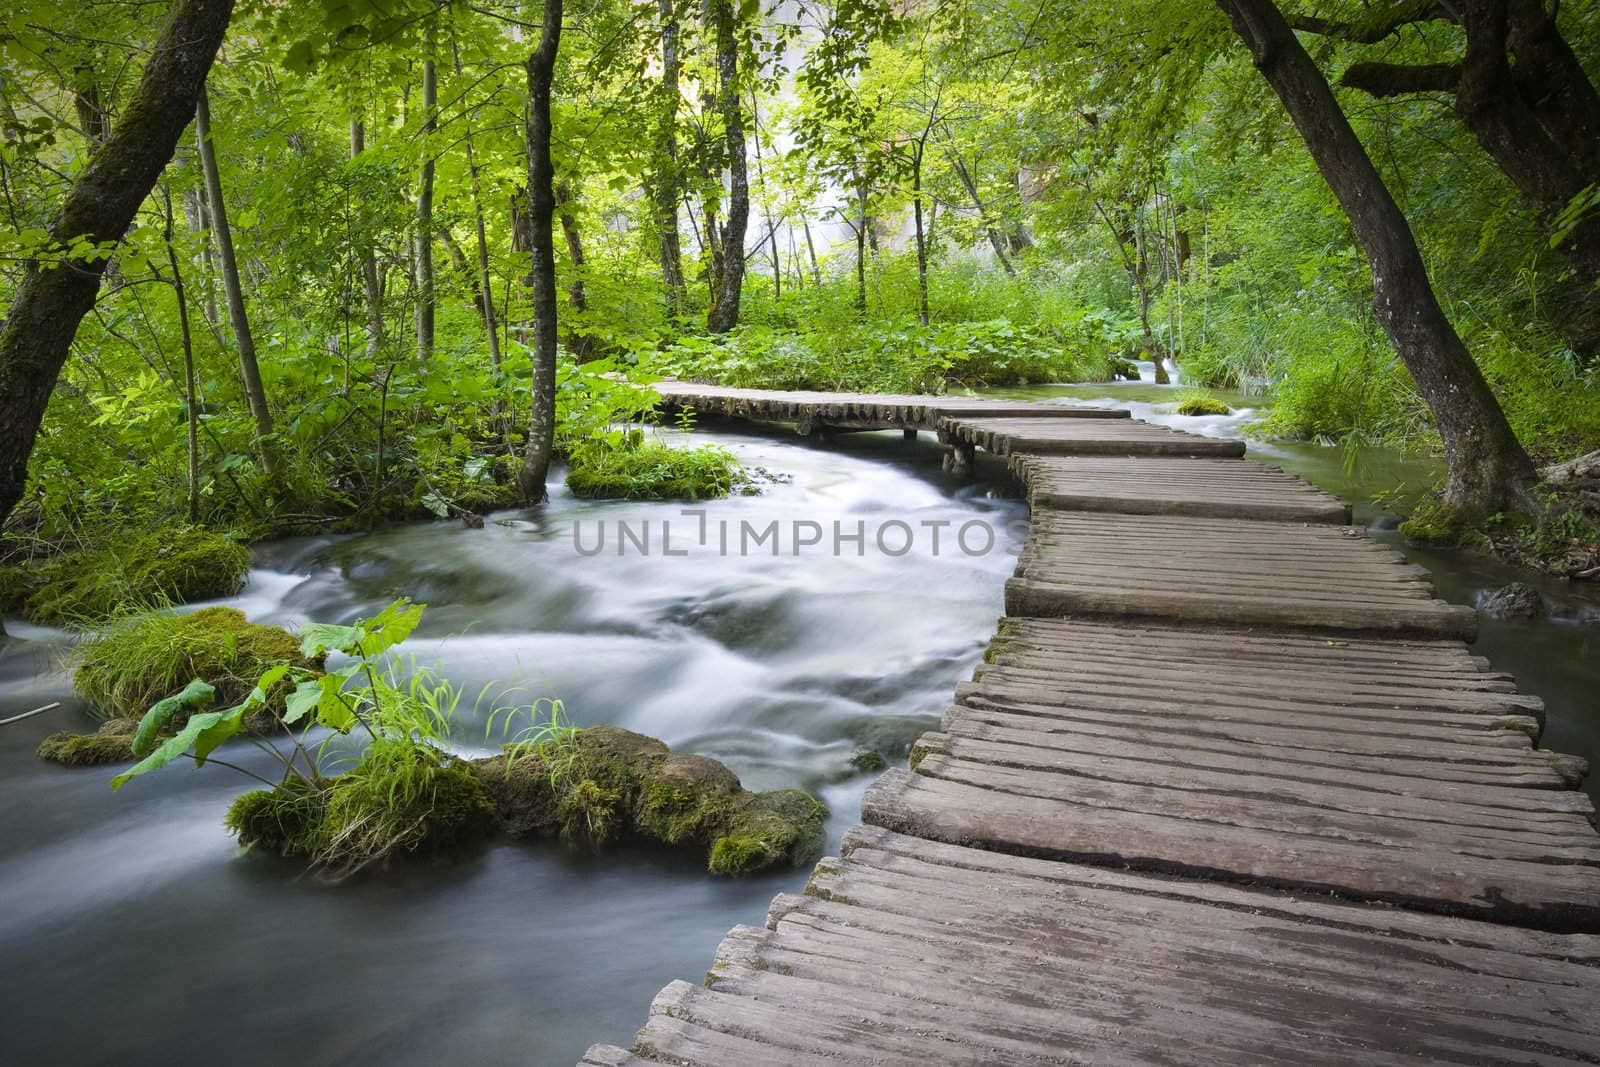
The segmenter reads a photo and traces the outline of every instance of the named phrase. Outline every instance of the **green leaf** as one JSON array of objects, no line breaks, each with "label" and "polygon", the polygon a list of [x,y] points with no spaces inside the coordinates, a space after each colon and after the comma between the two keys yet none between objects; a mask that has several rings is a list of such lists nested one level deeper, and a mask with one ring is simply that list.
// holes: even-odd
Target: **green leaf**
[{"label": "green leaf", "polygon": [[302,656],[313,658],[329,651],[338,651],[356,655],[364,633],[361,627],[319,623],[308,623],[300,628]]},{"label": "green leaf", "polygon": [[250,700],[235,707],[215,714],[219,716],[214,723],[200,730],[193,740],[193,751],[197,767],[203,765],[210,754],[222,743],[240,732],[244,724],[244,716],[251,705]]},{"label": "green leaf", "polygon": [[285,725],[293,725],[315,710],[322,697],[321,679],[317,678],[302,682],[286,697],[286,710],[282,720]]},{"label": "green leaf", "polygon": [[415,630],[426,607],[422,604],[412,604],[406,597],[392,603],[377,616],[361,625],[366,634],[360,641],[359,651],[362,656],[375,656],[404,641]]},{"label": "green leaf", "polygon": [[207,707],[215,697],[215,691],[213,687],[201,679],[193,679],[183,690],[156,703],[142,717],[131,746],[134,756],[144,756],[151,750],[159,733],[177,712],[184,710],[192,710]]},{"label": "green leaf", "polygon": [[[186,752],[204,732],[215,726],[225,717],[231,715],[242,715],[243,705],[225,711],[211,712],[193,715],[180,732],[165,741],[138,764],[112,779],[111,786],[115,791],[132,778],[163,767]],[[197,766],[205,761],[197,757]]]},{"label": "green leaf", "polygon": [[341,733],[347,733],[358,721],[353,709],[341,693],[345,679],[336,673],[321,676],[318,682],[321,692],[316,706],[318,723]]}]

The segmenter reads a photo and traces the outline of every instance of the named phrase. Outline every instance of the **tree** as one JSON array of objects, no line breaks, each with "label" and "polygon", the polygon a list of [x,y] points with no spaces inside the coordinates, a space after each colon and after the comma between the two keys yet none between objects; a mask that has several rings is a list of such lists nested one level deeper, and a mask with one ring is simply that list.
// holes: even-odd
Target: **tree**
[{"label": "tree", "polygon": [[270,438],[273,431],[273,422],[260,373],[256,350],[245,302],[211,131],[208,96],[202,87],[196,106],[196,141],[208,192],[212,234],[214,238],[247,401],[256,427],[259,453],[263,469],[271,475],[276,465]]},{"label": "tree", "polygon": [[1463,516],[1482,515],[1523,501],[1535,477],[1534,469],[1479,369],[1439,305],[1409,225],[1338,104],[1329,85],[1272,0],[1216,0],[1249,50],[1255,65],[1282,102],[1322,174],[1350,220],[1372,268],[1374,311],[1434,416],[1447,459],[1446,505]]},{"label": "tree", "polygon": [[436,44],[436,24],[430,19],[424,37],[425,54],[422,67],[422,100],[423,118],[421,143],[423,156],[416,205],[416,232],[414,242],[414,254],[417,291],[416,324],[418,360],[425,364],[432,358],[435,334],[435,275],[432,254],[434,235],[434,200],[435,166],[432,139],[437,127],[437,73],[434,56]]},{"label": "tree", "polygon": [[528,162],[528,207],[524,224],[531,263],[528,278],[534,314],[532,365],[531,411],[523,464],[517,481],[523,500],[530,505],[544,502],[548,497],[546,482],[554,450],[558,296],[554,245],[555,181],[551,150],[551,92],[561,33],[562,0],[545,0],[539,43],[525,64],[528,92],[526,135]]},{"label": "tree", "polygon": [[231,18],[233,0],[179,0],[158,40],[119,122],[75,179],[48,231],[49,250],[66,250],[58,262],[30,261],[0,329],[0,524],[6,520],[24,492],[32,448],[51,393],[67,357],[79,323],[93,306],[111,251],[123,237],[141,203],[151,191],[195,112],[207,75]]},{"label": "tree", "polygon": [[[1304,15],[1291,20],[1292,27],[1360,46],[1383,44],[1391,51],[1402,28],[1415,28],[1425,46],[1427,62],[1359,61],[1346,68],[1341,83],[1377,97],[1423,94],[1451,101],[1452,111],[1518,191],[1577,273],[1581,291],[1561,318],[1573,348],[1590,357],[1600,352],[1600,223],[1600,212],[1583,211],[1572,226],[1562,227],[1563,213],[1600,183],[1600,95],[1557,24],[1556,6],[1533,0],[1463,0],[1459,3],[1409,0],[1378,5],[1353,22]],[[1466,46],[1458,57],[1448,34],[1430,32],[1429,24],[1458,23]]]},{"label": "tree", "polygon": [[740,46],[736,11],[732,0],[708,0],[707,11],[714,30],[717,49],[717,109],[723,122],[725,148],[729,179],[728,211],[716,245],[720,251],[707,327],[711,333],[724,333],[734,328],[738,323],[745,264],[745,241],[749,215],[749,190],[746,141],[743,126],[739,65]]},{"label": "tree", "polygon": [[653,191],[657,217],[658,247],[664,293],[668,315],[676,315],[684,310],[687,300],[679,233],[678,201],[682,193],[676,131],[681,100],[679,42],[682,29],[677,16],[676,0],[658,0],[661,22],[660,26],[662,74],[659,92],[656,172]]}]

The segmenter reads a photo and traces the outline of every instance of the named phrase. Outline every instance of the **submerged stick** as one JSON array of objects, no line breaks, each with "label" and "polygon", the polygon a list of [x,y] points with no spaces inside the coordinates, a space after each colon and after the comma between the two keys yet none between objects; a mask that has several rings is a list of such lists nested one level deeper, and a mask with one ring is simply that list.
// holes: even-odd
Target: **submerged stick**
[{"label": "submerged stick", "polygon": [[53,702],[41,707],[4,719],[0,719],[0,725],[4,725],[22,720],[52,710],[61,706],[60,702]]}]

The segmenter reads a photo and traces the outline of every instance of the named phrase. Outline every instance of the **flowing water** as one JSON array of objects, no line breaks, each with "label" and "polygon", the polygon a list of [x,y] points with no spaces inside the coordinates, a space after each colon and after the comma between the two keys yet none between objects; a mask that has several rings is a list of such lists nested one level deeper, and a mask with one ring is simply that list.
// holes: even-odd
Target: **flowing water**
[{"label": "flowing water", "polygon": [[[770,896],[802,886],[804,870],[735,881],[707,878],[700,857],[630,847],[596,858],[546,843],[494,845],[458,866],[405,865],[333,889],[297,879],[293,865],[235,850],[219,819],[245,782],[222,769],[175,767],[111,793],[108,769],[65,769],[34,759],[36,743],[51,730],[93,726],[70,690],[65,634],[8,622],[17,638],[0,647],[0,719],[58,699],[65,707],[0,729],[0,991],[5,1003],[4,1061],[22,1064],[566,1064],[594,1040],[626,1044],[656,989],[675,977],[697,980],[730,925],[761,922]],[[430,604],[422,629],[405,647],[473,693],[492,682],[562,699],[576,725],[611,722],[726,761],[751,788],[809,787],[830,803],[829,850],[856,817],[867,780],[848,761],[862,747],[902,762],[911,739],[936,724],[955,682],[967,676],[1000,611],[1022,507],[998,462],[982,458],[977,481],[957,483],[939,472],[937,448],[884,434],[847,435],[824,445],[748,430],[716,436],[745,462],[782,476],[760,495],[706,504],[704,519],[675,504],[579,502],[560,490],[538,516],[504,512],[479,531],[440,521],[360,536],[299,540],[259,547],[248,587],[231,602],[262,622],[351,621],[404,594]],[[1539,580],[1556,611],[1540,623],[1485,623],[1477,648],[1549,704],[1548,744],[1592,759],[1600,755],[1600,603],[1593,593]],[[1350,470],[1338,450],[1251,442],[1251,454],[1283,464],[1356,504],[1358,518],[1387,523],[1371,496],[1400,482],[1424,486],[1439,473],[1433,462],[1369,449]],[[994,391],[1067,403],[1112,402],[1155,421],[1231,437],[1256,413],[1241,395],[1234,415],[1183,419],[1163,411],[1174,393],[1148,382]],[[1526,574],[1471,558],[1412,554],[1433,571],[1440,594],[1459,602]],[[463,712],[457,736],[463,750],[490,751],[482,712]],[[750,541],[776,519],[779,554]]]},{"label": "flowing water", "polygon": [[[110,792],[111,769],[66,769],[34,759],[33,749],[48,731],[93,726],[70,689],[65,635],[7,621],[18,638],[0,649],[0,719],[58,699],[66,707],[0,728],[0,995],[5,1005],[2,1061],[20,1064],[548,1064],[571,1063],[594,1040],[628,1043],[655,991],[674,978],[699,979],[730,926],[761,923],[772,895],[802,888],[803,869],[737,881],[707,877],[703,857],[629,848],[595,858],[546,843],[492,845],[466,864],[434,869],[413,863],[333,889],[297,879],[293,864],[238,852],[220,824],[228,800],[250,784],[227,770],[178,765]],[[429,604],[422,629],[403,647],[473,693],[492,682],[562,699],[574,724],[614,723],[726,761],[750,788],[808,787],[830,804],[829,849],[855,820],[868,779],[848,762],[863,747],[902,763],[912,739],[936,725],[955,683],[968,675],[999,614],[1023,506],[1006,480],[959,483],[940,473],[938,449],[885,435],[852,435],[818,448],[788,434],[733,433],[715,440],[782,478],[760,494],[706,504],[706,546],[698,545],[700,517],[675,504],[580,502],[560,489],[537,517],[508,511],[477,531],[449,522],[415,524],[363,536],[298,540],[258,547],[248,587],[231,602],[261,622],[352,621],[404,594]],[[483,713],[462,713],[457,735],[464,749],[489,752]],[[777,520],[779,541],[739,548],[742,521],[759,537]],[[993,530],[994,550],[969,556],[951,543],[966,523],[975,552]],[[649,524],[649,555],[636,545]],[[636,540],[617,537],[621,519]]]}]

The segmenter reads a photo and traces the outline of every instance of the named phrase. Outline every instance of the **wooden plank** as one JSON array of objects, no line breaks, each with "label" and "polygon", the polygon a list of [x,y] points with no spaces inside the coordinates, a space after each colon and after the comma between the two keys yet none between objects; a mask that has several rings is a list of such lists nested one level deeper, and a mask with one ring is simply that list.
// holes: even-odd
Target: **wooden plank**
[{"label": "wooden plank", "polygon": [[868,827],[847,835],[844,858],[821,861],[805,894],[775,899],[765,929],[738,927],[720,945],[703,989],[676,982],[658,997],[634,1049],[648,1062],[688,1064],[961,1064],[1118,1062],[1400,1064],[1422,1060],[1502,1064],[1594,1062],[1600,1031],[1592,1005],[1600,987],[1600,940],[1582,935],[1555,935],[1476,922],[958,848]]},{"label": "wooden plank", "polygon": [[943,420],[939,428],[957,439],[1003,456],[1021,452],[1048,454],[1132,456],[1207,456],[1236,457],[1244,455],[1245,445],[1240,440],[1199,436],[1133,420],[1125,423],[1110,420],[1074,422],[1036,417],[995,418],[962,417]]},{"label": "wooden plank", "polygon": [[1132,514],[1167,514],[1341,524],[1350,522],[1350,507],[1298,478],[1262,464],[1225,459],[1183,458],[1072,457],[1021,453],[1013,457],[1012,466],[1028,487],[1033,507]]},{"label": "wooden plank", "polygon": [[870,786],[862,803],[866,822],[905,834],[987,849],[1076,862],[1111,863],[1138,869],[1336,895],[1350,900],[1387,902],[1421,910],[1513,923],[1561,932],[1600,931],[1600,869],[1585,865],[1496,859],[1439,846],[1416,834],[1353,840],[1193,818],[1173,818],[1104,806],[1077,806],[1064,796],[1041,798],[891,769]]}]

